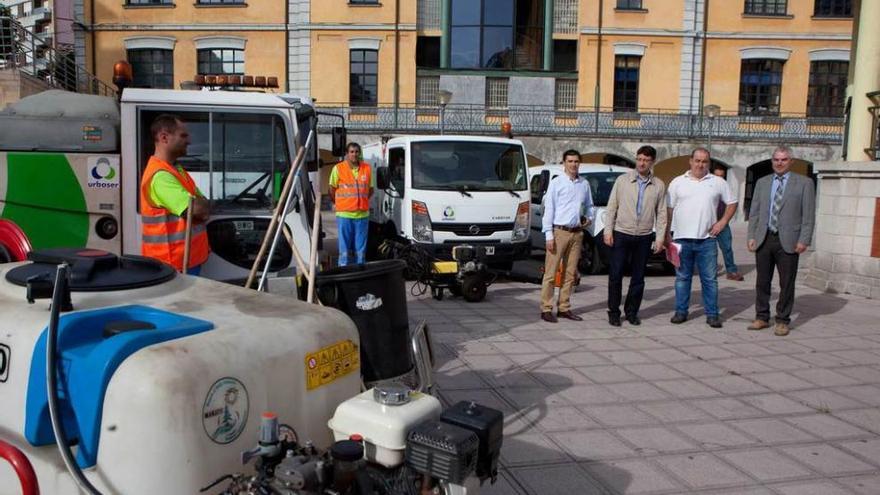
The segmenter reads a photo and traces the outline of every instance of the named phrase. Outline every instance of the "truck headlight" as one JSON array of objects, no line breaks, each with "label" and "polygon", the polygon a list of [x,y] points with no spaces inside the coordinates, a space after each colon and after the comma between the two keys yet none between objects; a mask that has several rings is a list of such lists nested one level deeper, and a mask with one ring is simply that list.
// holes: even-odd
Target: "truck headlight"
[{"label": "truck headlight", "polygon": [[433,233],[428,209],[425,203],[413,200],[412,203],[412,231],[414,240],[420,242],[433,242]]},{"label": "truck headlight", "polygon": [[529,239],[529,202],[521,202],[518,206],[512,233],[512,242],[518,242]]}]

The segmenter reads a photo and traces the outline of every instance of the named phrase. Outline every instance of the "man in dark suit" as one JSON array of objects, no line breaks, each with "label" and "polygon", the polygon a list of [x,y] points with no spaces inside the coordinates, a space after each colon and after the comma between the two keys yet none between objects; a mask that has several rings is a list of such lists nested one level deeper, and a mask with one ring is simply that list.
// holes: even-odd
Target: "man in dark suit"
[{"label": "man in dark suit", "polygon": [[810,244],[814,228],[815,210],[815,194],[812,179],[790,171],[792,160],[789,147],[781,146],[775,149],[772,156],[773,173],[758,180],[754,192],[750,210],[748,232],[748,249],[756,254],[756,317],[748,330],[761,330],[770,326],[770,305],[771,285],[774,268],[778,269],[780,281],[780,294],[776,310],[775,335],[784,336],[789,334],[790,316],[793,305],[799,256]]}]

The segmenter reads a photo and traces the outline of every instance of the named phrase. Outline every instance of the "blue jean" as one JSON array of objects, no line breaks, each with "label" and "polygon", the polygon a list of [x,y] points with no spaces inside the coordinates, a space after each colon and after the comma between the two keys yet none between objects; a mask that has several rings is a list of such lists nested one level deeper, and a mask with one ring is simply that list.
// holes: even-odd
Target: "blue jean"
[{"label": "blue jean", "polygon": [[336,216],[338,235],[338,247],[339,253],[338,266],[347,266],[350,262],[350,255],[352,251],[355,253],[355,262],[361,264],[366,262],[366,257],[367,241],[369,222],[369,218],[357,219],[352,219]]},{"label": "blue jean", "polygon": [[717,235],[717,241],[723,257],[726,273],[730,274],[734,273],[738,273],[738,268],[735,262],[732,245],[732,233],[729,225],[726,225],[722,231]]},{"label": "blue jean", "polygon": [[693,272],[695,267],[699,272],[702,291],[703,304],[707,318],[718,317],[719,313],[717,302],[718,295],[716,269],[717,259],[717,244],[716,239],[711,237],[704,239],[678,239],[674,242],[681,244],[680,265],[676,270],[675,289],[676,308],[675,312],[686,316],[688,312]]}]

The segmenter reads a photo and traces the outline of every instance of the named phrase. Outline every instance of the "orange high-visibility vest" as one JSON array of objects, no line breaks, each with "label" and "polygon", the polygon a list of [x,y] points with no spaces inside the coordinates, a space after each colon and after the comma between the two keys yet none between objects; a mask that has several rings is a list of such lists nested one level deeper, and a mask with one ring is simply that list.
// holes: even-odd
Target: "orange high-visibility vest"
[{"label": "orange high-visibility vest", "polygon": [[[178,270],[182,269],[185,244],[186,218],[175,215],[166,209],[152,204],[149,192],[152,178],[159,170],[171,173],[189,193],[195,196],[197,191],[194,181],[185,171],[181,174],[177,168],[153,156],[149,160],[143,175],[140,187],[140,202],[142,226],[142,255],[157,259],[173,266]],[[204,224],[192,224],[189,268],[201,265],[207,260],[210,252],[208,237]]]},{"label": "orange high-visibility vest", "polygon": [[335,203],[337,211],[348,212],[365,211],[369,211],[369,192],[371,185],[371,169],[368,163],[362,161],[358,167],[358,177],[354,176],[351,166],[345,161],[337,163],[337,189],[335,193]]}]

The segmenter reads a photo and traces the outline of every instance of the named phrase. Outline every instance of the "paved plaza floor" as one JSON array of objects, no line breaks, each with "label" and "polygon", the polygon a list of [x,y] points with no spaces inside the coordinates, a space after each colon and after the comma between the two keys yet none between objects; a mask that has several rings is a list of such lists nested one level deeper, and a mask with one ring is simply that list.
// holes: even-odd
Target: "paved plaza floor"
[{"label": "paved plaza floor", "polygon": [[[777,338],[768,330],[757,332],[745,330],[754,316],[754,256],[738,248],[744,283],[719,278],[723,330],[707,327],[695,278],[690,320],[678,326],[670,323],[674,302],[672,275],[650,275],[641,312],[642,326],[610,327],[606,314],[607,276],[585,276],[573,296],[573,311],[584,318],[584,322],[545,323],[539,319],[539,286],[509,281],[491,285],[486,301],[470,304],[459,298],[432,299],[429,294],[408,297],[410,321],[427,320],[435,344],[437,393],[447,405],[466,399],[502,410],[506,416],[500,475],[496,484],[483,490],[489,494],[671,494],[675,493],[827,495],[880,493],[880,308],[874,300],[839,294],[826,294],[798,285],[791,335]],[[744,226],[734,229],[736,244],[744,244]]]}]

